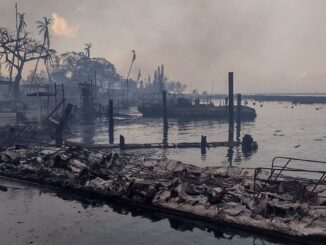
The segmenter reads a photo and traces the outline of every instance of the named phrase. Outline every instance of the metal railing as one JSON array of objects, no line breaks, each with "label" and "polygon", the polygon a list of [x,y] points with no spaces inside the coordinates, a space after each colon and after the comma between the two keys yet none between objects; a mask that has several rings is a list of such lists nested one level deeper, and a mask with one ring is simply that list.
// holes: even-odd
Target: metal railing
[{"label": "metal railing", "polygon": [[[299,158],[281,157],[274,157],[270,168],[266,167],[261,167],[255,168],[254,179],[254,198],[260,194],[267,186],[269,184],[272,182],[276,182],[283,172],[297,172],[306,173],[317,174],[321,174],[321,176],[317,181],[312,179],[306,178],[306,179],[315,184],[311,191],[312,194],[316,189],[322,182],[326,180],[326,170],[312,170],[296,168],[292,168],[288,167],[291,162],[295,161],[311,163],[326,164],[326,161],[322,161],[303,159]],[[269,170],[270,174],[266,180],[265,179],[261,189],[257,192],[257,186],[256,188],[257,179],[257,175],[263,170]],[[285,160],[286,160],[286,163],[282,166],[276,166],[275,161],[280,159]]]}]

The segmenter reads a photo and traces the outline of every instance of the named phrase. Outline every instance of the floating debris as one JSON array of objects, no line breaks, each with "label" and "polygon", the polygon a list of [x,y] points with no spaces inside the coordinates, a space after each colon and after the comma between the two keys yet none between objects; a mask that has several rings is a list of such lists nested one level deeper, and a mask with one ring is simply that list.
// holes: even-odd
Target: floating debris
[{"label": "floating debris", "polygon": [[323,140],[323,138],[315,138],[317,139],[313,139],[313,141],[318,142],[324,141]]},{"label": "floating debris", "polygon": [[242,151],[245,153],[250,153],[257,150],[258,149],[258,145],[257,142],[254,141],[252,136],[247,134],[243,137],[242,142]]},{"label": "floating debris", "polygon": [[286,135],[282,133],[282,130],[275,130],[273,136],[284,136]]},{"label": "floating debris", "polygon": [[7,192],[8,190],[8,188],[6,186],[0,185],[0,191]]}]

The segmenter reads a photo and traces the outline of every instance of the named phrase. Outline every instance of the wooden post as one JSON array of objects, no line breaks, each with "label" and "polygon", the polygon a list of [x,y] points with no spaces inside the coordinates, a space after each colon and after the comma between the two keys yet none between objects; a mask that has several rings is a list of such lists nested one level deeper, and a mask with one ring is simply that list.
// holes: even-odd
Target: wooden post
[{"label": "wooden post", "polygon": [[113,107],[113,101],[111,98],[109,101],[109,143],[112,144],[114,143],[114,127],[113,112],[114,114]]},{"label": "wooden post", "polygon": [[201,139],[201,154],[204,155],[206,154],[207,140],[207,136],[203,136],[202,134]]},{"label": "wooden post", "polygon": [[162,97],[163,95],[163,118],[164,128],[167,128],[168,127],[168,123],[167,108],[167,103],[166,90],[163,90]]},{"label": "wooden post", "polygon": [[229,120],[229,142],[233,142],[234,134],[234,106],[233,89],[233,72],[229,72],[228,76],[229,90],[228,108]]},{"label": "wooden post", "polygon": [[123,135],[120,135],[120,144],[119,142],[120,149],[123,149],[125,146],[125,139]]},{"label": "wooden post", "polygon": [[168,144],[168,122],[167,109],[167,105],[166,90],[163,90],[162,94],[163,106],[163,144],[166,145]]},{"label": "wooden post", "polygon": [[240,137],[241,125],[241,96],[242,98],[241,94],[237,94],[237,125],[236,132],[237,130],[236,135],[237,141],[240,141]]}]

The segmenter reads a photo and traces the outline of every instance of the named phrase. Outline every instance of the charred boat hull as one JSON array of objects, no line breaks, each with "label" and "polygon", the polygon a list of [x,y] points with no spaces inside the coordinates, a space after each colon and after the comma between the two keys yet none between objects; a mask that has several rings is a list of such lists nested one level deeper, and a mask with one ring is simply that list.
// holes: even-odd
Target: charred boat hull
[{"label": "charred boat hull", "polygon": [[[228,119],[228,106],[217,106],[198,105],[200,106],[180,107],[176,106],[172,106],[168,107],[168,117],[173,118],[184,118],[205,119],[209,119],[224,120]],[[147,105],[143,104],[143,105],[138,106],[138,110],[142,113],[144,117],[162,117],[163,113],[162,105]],[[241,106],[241,111],[240,115],[242,120],[254,120],[257,115],[255,109],[245,106]],[[234,113],[235,119],[237,115],[237,108],[235,108]]]}]

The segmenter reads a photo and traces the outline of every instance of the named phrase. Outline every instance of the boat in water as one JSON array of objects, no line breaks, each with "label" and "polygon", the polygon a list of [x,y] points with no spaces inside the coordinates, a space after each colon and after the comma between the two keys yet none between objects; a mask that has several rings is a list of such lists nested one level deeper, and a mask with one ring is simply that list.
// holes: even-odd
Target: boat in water
[{"label": "boat in water", "polygon": [[[167,109],[168,117],[173,118],[192,119],[213,119],[224,120],[228,119],[228,105],[223,105],[217,106],[212,103],[205,104],[201,104],[197,98],[193,104],[190,100],[181,97],[174,101],[170,101],[167,105]],[[162,103],[145,102],[138,106],[138,110],[142,113],[144,117],[163,117],[163,107]],[[246,120],[248,121],[256,119],[256,113],[255,109],[247,106],[242,105],[240,114],[241,120]],[[234,106],[234,118],[236,118],[238,113],[237,110],[237,106]]]}]

